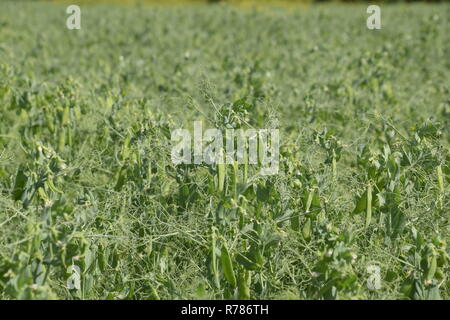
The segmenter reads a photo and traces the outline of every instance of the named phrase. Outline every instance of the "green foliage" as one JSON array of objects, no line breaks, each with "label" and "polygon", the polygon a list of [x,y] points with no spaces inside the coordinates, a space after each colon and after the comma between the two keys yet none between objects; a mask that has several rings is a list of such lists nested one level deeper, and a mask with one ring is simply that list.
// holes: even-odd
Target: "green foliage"
[{"label": "green foliage", "polygon": [[[1,2],[0,7],[0,278],[0,299],[173,299],[450,299],[449,261],[450,135],[448,5],[388,6],[382,10],[383,29],[371,31],[365,28],[366,6],[336,6],[289,10],[244,10],[227,6],[147,7],[94,5],[82,8],[82,30],[65,29],[65,6],[40,2]],[[280,174],[261,177],[259,165],[174,165],[171,160],[171,129],[190,128],[194,120],[203,120],[205,128],[280,128]],[[375,290],[367,286],[367,266],[380,266],[381,287]],[[73,265],[80,267],[80,289],[67,287]]]}]

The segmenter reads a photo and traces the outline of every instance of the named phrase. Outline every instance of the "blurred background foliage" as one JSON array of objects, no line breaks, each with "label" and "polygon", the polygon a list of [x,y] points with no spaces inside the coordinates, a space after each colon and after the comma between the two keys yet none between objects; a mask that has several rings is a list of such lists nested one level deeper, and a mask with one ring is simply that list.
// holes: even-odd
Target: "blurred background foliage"
[{"label": "blurred background foliage", "polygon": [[[424,3],[445,2],[449,0],[374,0],[303,0],[77,0],[76,3],[88,3],[92,4],[99,3],[112,3],[127,4],[146,3],[162,5],[182,4],[199,3],[226,3],[244,5],[262,5],[266,4],[273,5],[301,5],[317,3],[366,3],[370,4],[379,3],[407,3],[420,2]],[[52,0],[55,2],[69,2],[73,3],[75,1],[61,0]],[[38,2],[43,0],[34,0]]]}]

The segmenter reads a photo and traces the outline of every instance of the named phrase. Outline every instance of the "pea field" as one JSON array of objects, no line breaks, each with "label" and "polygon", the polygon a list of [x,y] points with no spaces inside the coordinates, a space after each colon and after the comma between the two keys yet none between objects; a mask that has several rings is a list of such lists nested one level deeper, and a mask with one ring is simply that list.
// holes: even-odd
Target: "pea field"
[{"label": "pea field", "polygon": [[[251,7],[227,4],[190,4],[165,6],[150,4],[81,4],[81,30],[67,29],[67,2],[0,1],[0,299],[360,299],[450,299],[450,3],[380,4],[382,29],[370,31],[366,25],[368,4],[325,4]],[[171,158],[171,131],[180,128],[192,129],[193,121],[201,121],[205,128],[277,128],[280,135],[278,174],[262,175],[258,164],[175,164]]]}]

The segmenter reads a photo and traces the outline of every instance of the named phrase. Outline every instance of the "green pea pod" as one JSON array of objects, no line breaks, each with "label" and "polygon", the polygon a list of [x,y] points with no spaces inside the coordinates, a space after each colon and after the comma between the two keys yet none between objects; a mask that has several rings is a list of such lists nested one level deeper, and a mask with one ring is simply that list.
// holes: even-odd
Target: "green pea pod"
[{"label": "green pea pod", "polygon": [[302,234],[304,239],[308,241],[311,237],[311,220],[312,219],[308,218],[302,230]]},{"label": "green pea pod", "polygon": [[24,170],[25,170],[23,165],[21,165],[18,170],[16,177],[14,186],[13,190],[13,194],[14,200],[21,200],[22,198],[23,192],[24,194],[26,184],[28,179],[24,172]]},{"label": "green pea pod", "polygon": [[216,252],[216,236],[215,229],[213,226],[211,229],[211,265],[212,273],[214,278],[214,282],[218,289],[219,287],[220,289],[220,285],[219,276],[217,263]]},{"label": "green pea pod", "polygon": [[224,273],[225,277],[228,282],[232,287],[236,287],[236,279],[233,267],[232,261],[227,248],[225,244],[224,244],[221,251],[221,258],[222,266]]},{"label": "green pea pod", "polygon": [[366,229],[370,224],[372,215],[372,185],[369,185],[367,191],[367,195],[366,214],[366,218],[365,225]]},{"label": "green pea pod", "polygon": [[120,190],[125,183],[126,173],[126,169],[127,168],[123,167],[118,171],[118,173],[116,176],[116,181],[115,190],[118,191]]},{"label": "green pea pod", "polygon": [[101,272],[105,272],[107,264],[106,253],[105,255],[104,249],[100,249],[98,253],[99,257],[98,258],[98,265]]},{"label": "green pea pod", "polygon": [[336,180],[337,174],[337,163],[335,150],[333,150],[332,153],[333,153],[332,160],[332,174],[333,180]]},{"label": "green pea pod", "polygon": [[66,106],[63,111],[62,116],[61,122],[63,126],[69,125],[69,118],[70,110],[68,106]]},{"label": "green pea pod", "polygon": [[232,188],[234,198],[237,198],[237,189],[238,179],[239,169],[237,161],[235,161],[233,162],[232,179]]},{"label": "green pea pod", "polygon": [[444,181],[443,176],[442,167],[443,166],[439,165],[436,170],[437,170],[437,177],[439,189],[441,193],[444,193]]},{"label": "green pea pod", "polygon": [[243,179],[243,183],[245,183],[246,185],[248,178],[248,155],[249,154],[245,153],[244,158],[244,166]]},{"label": "green pea pod", "polygon": [[45,116],[46,122],[47,127],[51,133],[54,133],[55,131],[54,118],[52,114],[48,110],[45,112]]},{"label": "green pea pod", "polygon": [[311,189],[308,193],[306,204],[305,211],[308,213],[311,207],[311,205],[313,201],[314,193],[314,189]]},{"label": "green pea pod", "polygon": [[218,169],[218,188],[219,192],[223,192],[224,191],[225,179],[226,169],[225,164],[219,164],[217,165]]},{"label": "green pea pod", "polygon": [[426,280],[432,281],[431,280],[433,279],[437,269],[437,256],[435,252],[434,251],[431,255],[431,259],[429,261],[429,265],[426,276]]},{"label": "green pea pod", "polygon": [[65,128],[61,128],[59,133],[58,140],[58,151],[62,151],[64,148],[66,144],[66,130]]},{"label": "green pea pod", "polygon": [[251,298],[250,297],[250,290],[249,286],[250,274],[248,271],[244,271],[239,274],[238,292],[239,294],[239,299],[243,299],[243,300]]},{"label": "green pea pod", "polygon": [[56,187],[54,184],[53,177],[48,177],[47,181],[46,183],[50,190],[53,192],[61,194],[64,192],[57,188]]},{"label": "green pea pod", "polygon": [[39,187],[37,190],[37,192],[40,198],[45,202],[49,201],[49,199],[45,191],[42,187]]},{"label": "green pea pod", "polygon": [[132,134],[128,133],[124,141],[124,142],[122,150],[122,159],[125,160],[129,157],[130,153],[130,147],[131,135]]}]

